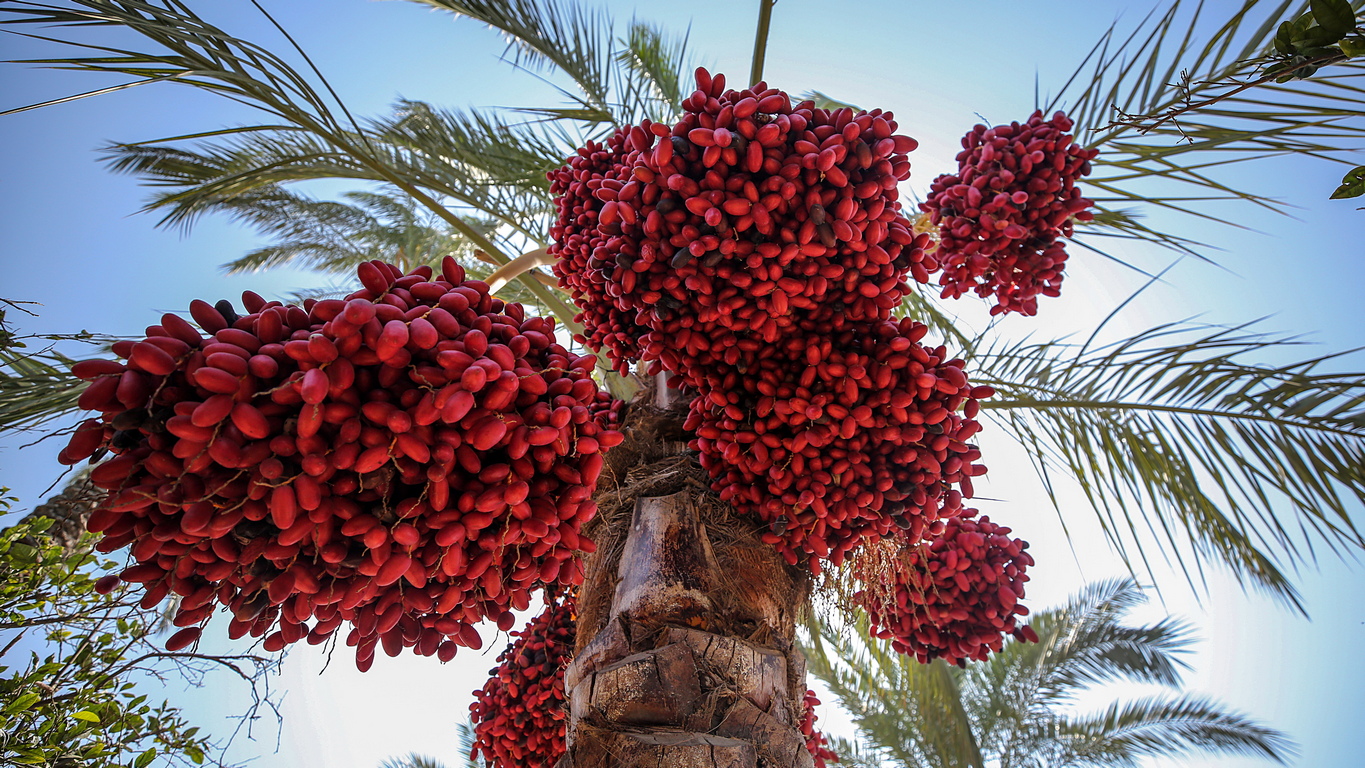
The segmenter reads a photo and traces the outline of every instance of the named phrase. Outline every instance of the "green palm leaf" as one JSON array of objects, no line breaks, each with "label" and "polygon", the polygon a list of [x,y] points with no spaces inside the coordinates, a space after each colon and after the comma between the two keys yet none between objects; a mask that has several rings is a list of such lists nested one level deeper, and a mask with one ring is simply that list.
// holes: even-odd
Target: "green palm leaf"
[{"label": "green palm leaf", "polygon": [[[297,51],[313,74],[302,74],[281,57],[206,22],[180,0],[65,0],[61,5],[17,0],[4,7],[6,25],[43,24],[60,28],[75,26],[118,27],[137,34],[153,48],[147,52],[29,34],[34,38],[82,50],[91,55],[30,60],[26,62],[58,68],[128,75],[137,83],[176,82],[207,90],[268,114],[271,123],[235,129],[222,144],[190,156],[181,153],[143,154],[129,160],[127,168],[151,167],[162,161],[171,165],[163,180],[205,173],[207,167],[221,169],[203,188],[190,188],[202,199],[197,203],[184,189],[157,202],[162,205],[179,204],[172,212],[182,218],[223,199],[267,185],[309,178],[358,178],[389,184],[413,199],[500,264],[511,260],[504,250],[432,196],[441,193],[471,204],[479,200],[477,193],[463,201],[461,193],[477,188],[444,189],[420,157],[386,144],[373,130],[365,130],[349,113],[301,50]],[[529,275],[520,278],[529,291],[571,328],[574,311],[563,298]],[[515,226],[516,215],[501,210],[495,217]]]},{"label": "green palm leaf", "polygon": [[[829,623],[808,627],[811,639],[803,648],[808,658],[808,671],[825,683],[852,717],[860,732],[875,746],[875,754],[907,766],[927,765],[948,768],[984,768],[985,762],[977,746],[972,723],[962,703],[957,674],[941,660],[922,666],[913,659],[892,651],[888,643],[871,643],[854,639],[867,636],[868,628],[866,617],[861,614],[844,629]],[[932,727],[906,728],[907,722],[932,723]]]},{"label": "green palm leaf", "polygon": [[87,384],[71,375],[70,368],[75,361],[55,348],[55,343],[66,342],[98,343],[106,340],[87,333],[72,335],[20,335],[7,321],[7,311],[15,309],[26,314],[33,314],[20,302],[0,298],[0,434],[34,430],[78,410],[77,401]]},{"label": "green palm leaf", "polygon": [[[1105,34],[1059,92],[1038,106],[1046,111],[1067,109],[1082,143],[1101,150],[1087,184],[1100,212],[1095,223],[1078,228],[1078,236],[1115,236],[1147,240],[1187,254],[1203,255],[1206,249],[1183,237],[1137,224],[1125,205],[1160,209],[1210,221],[1227,221],[1203,204],[1209,201],[1239,201],[1282,213],[1285,206],[1262,191],[1238,189],[1217,178],[1223,166],[1290,154],[1305,154],[1353,166],[1348,153],[1365,146],[1365,65],[1348,60],[1323,70],[1313,78],[1232,93],[1240,84],[1257,74],[1270,50],[1279,22],[1306,13],[1309,2],[1293,0],[1270,3],[1246,2],[1206,38],[1203,31],[1211,22],[1202,3],[1190,8],[1176,0],[1163,12],[1152,11],[1124,37],[1115,25]],[[1215,98],[1220,100],[1161,124],[1131,116],[1156,115]]]},{"label": "green palm leaf", "polygon": [[[160,225],[190,226],[199,216],[212,212],[226,212],[233,216],[256,200],[259,191],[301,181],[343,178],[389,185],[386,177],[312,135],[292,130],[272,130],[186,147],[176,145],[182,137],[107,146],[105,156],[114,171],[140,176],[148,186],[168,189],[153,196],[143,211],[165,211]],[[549,196],[542,191],[492,183],[486,169],[455,164],[455,158],[432,151],[420,154],[405,147],[398,128],[404,121],[402,117],[378,123],[367,139],[374,139],[373,154],[382,158],[385,165],[425,191],[415,198],[432,214],[449,222],[468,212],[484,218],[494,218],[522,237],[540,236]],[[493,230],[459,232],[484,247],[493,242],[503,250],[514,250],[514,243]],[[399,184],[397,192],[412,197]]]},{"label": "green palm leaf", "polygon": [[[1301,609],[1297,594],[1279,564],[1309,562],[1318,542],[1335,551],[1365,545],[1351,518],[1365,494],[1365,374],[1318,372],[1341,356],[1329,355],[1280,366],[1242,362],[1248,354],[1280,350],[1289,343],[1238,328],[1208,330],[1179,324],[1161,326],[1100,350],[1062,342],[999,344],[978,350],[974,378],[997,388],[998,396],[982,403],[983,410],[1028,448],[1056,504],[1050,473],[1059,468],[1075,476],[1113,543],[1128,558],[1140,536],[1150,535],[1192,581],[1203,578],[1203,558],[1219,559],[1240,578]],[[1286,505],[1294,514],[1291,523],[1274,513],[1276,505]]]},{"label": "green palm leaf", "polygon": [[55,351],[27,354],[7,349],[0,349],[0,434],[34,429],[77,410],[77,401],[86,384],[70,375],[69,369],[73,360]]},{"label": "green palm leaf", "polygon": [[690,94],[687,78],[693,67],[689,66],[686,38],[671,38],[656,27],[633,19],[622,47],[617,54],[617,63],[643,85],[643,96],[640,107],[646,117],[656,121],[673,122],[682,111],[682,100]]},{"label": "green palm leaf", "polygon": [[612,23],[602,12],[587,11],[574,4],[561,4],[555,0],[415,0],[422,3],[482,22],[502,32],[507,42],[511,62],[539,72],[559,71],[571,77],[581,95],[569,96],[584,108],[603,115],[609,123],[614,115],[611,104],[613,60]]},{"label": "green palm leaf", "polygon": [[590,11],[577,4],[550,0],[413,0],[485,23],[504,34],[509,61],[537,73],[568,75],[577,90],[559,89],[573,107],[533,110],[551,120],[568,120],[592,125],[621,126],[637,123],[644,118],[664,120],[675,116],[688,92],[683,77],[687,70],[686,40],[673,38],[653,26],[634,19],[623,39],[616,39],[614,20],[603,11]]},{"label": "green palm leaf", "polygon": [[[264,189],[230,199],[221,207],[235,218],[275,237],[275,243],[250,251],[227,265],[228,272],[247,272],[291,264],[330,273],[351,275],[360,262],[376,259],[390,261],[407,270],[421,264],[438,264],[447,254],[466,264],[472,263],[474,246],[459,233],[450,231],[407,200],[377,193],[352,192],[342,195],[349,203],[319,200],[277,189]],[[494,222],[471,220],[471,226],[486,233],[494,228]]]},{"label": "green palm leaf", "polygon": [[1123,624],[1124,617],[1145,598],[1135,582],[1125,579],[1093,583],[1061,607],[1035,613],[1031,625],[1040,636],[1038,644],[1007,640],[1002,651],[960,670],[939,660],[925,666],[892,651],[886,642],[866,639],[867,623],[861,612],[841,628],[830,625],[811,629],[809,641],[803,643],[809,670],[829,686],[855,720],[871,765],[888,758],[901,765],[928,768],[989,764],[1007,768],[1058,768],[1062,766],[1136,766],[1136,758],[1173,756],[1194,752],[1258,755],[1283,762],[1295,749],[1284,735],[1198,696],[1163,696],[1116,703],[1096,714],[1073,712],[1079,695],[1095,687],[1118,679],[1178,688],[1191,636],[1187,624],[1170,619],[1134,628]]},{"label": "green palm leaf", "polygon": [[1151,756],[1172,757],[1199,751],[1211,751],[1265,758],[1285,765],[1293,750],[1289,741],[1280,733],[1237,713],[1224,711],[1215,701],[1199,696],[1151,696],[1132,701],[1112,704],[1103,712],[1088,716],[1064,719],[1056,726],[1057,739],[1064,744],[1060,760],[1048,764],[1055,766],[1084,766],[1139,765],[1139,758]]},{"label": "green palm leaf", "polygon": [[381,763],[380,768],[445,768],[444,764],[434,758],[414,752],[400,758],[388,758]]}]

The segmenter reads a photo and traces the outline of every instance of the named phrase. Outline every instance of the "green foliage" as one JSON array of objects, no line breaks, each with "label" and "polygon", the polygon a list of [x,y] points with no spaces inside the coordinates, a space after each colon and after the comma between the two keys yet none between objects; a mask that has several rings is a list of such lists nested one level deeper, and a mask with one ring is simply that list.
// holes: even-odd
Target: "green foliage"
[{"label": "green foliage", "polygon": [[[1365,65],[1336,54],[1312,58],[1314,67],[1326,67],[1310,81],[1274,83],[1275,74],[1262,68],[1275,66],[1279,25],[1313,19],[1307,0],[1286,0],[1270,4],[1247,0],[1223,23],[1206,18],[1207,3],[1189,10],[1178,0],[1161,12],[1154,11],[1124,37],[1114,26],[1095,46],[1059,92],[1039,107],[1048,111],[1064,108],[1076,121],[1076,132],[1082,143],[1101,150],[1086,194],[1099,205],[1095,222],[1078,228],[1078,235],[1086,244],[1101,236],[1145,240],[1185,254],[1206,258],[1204,245],[1143,221],[1145,211],[1168,211],[1210,222],[1232,223],[1218,202],[1245,202],[1268,211],[1287,212],[1284,204],[1266,193],[1234,187],[1218,178],[1221,170],[1236,164],[1298,153],[1347,164],[1347,153],[1365,143]],[[1201,29],[1212,22],[1219,26],[1205,38]],[[1332,0],[1338,12],[1346,0]]]},{"label": "green foliage", "polygon": [[[155,704],[131,678],[131,672],[144,664],[153,650],[148,633],[148,614],[116,595],[99,595],[93,588],[99,575],[116,567],[113,562],[96,560],[85,546],[67,551],[44,534],[52,520],[34,517],[0,533],[0,739],[0,756],[5,763],[62,768],[69,766],[144,768],[159,759],[162,765],[203,764],[211,747],[208,737],[187,722],[178,709],[166,702]],[[1,499],[0,512],[8,511],[10,499]]]},{"label": "green foliage", "polygon": [[[91,343],[97,340],[95,336],[86,332],[72,335],[20,335],[8,321],[6,312],[14,308],[28,315],[34,315],[22,303],[0,298],[0,434],[30,430],[77,411],[77,401],[86,384],[72,376],[69,371],[73,360],[55,349],[54,344],[65,341]],[[39,346],[31,350],[30,344]]]},{"label": "green foliage", "polygon": [[1273,76],[1276,83],[1286,83],[1295,79],[1305,79],[1313,75],[1323,66],[1351,57],[1361,43],[1358,35],[1348,43],[1344,40],[1357,29],[1355,13],[1349,0],[1311,0],[1310,11],[1292,20],[1283,21],[1277,29],[1273,44],[1272,62],[1263,70],[1267,77]]},{"label": "green foliage", "polygon": [[[456,732],[460,753],[464,756],[459,768],[485,768],[485,764],[474,756],[474,747],[476,739],[472,725],[467,722],[456,723]],[[380,768],[445,768],[445,764],[434,758],[411,751],[407,756],[388,758],[381,763]]]},{"label": "green foliage", "polygon": [[[1222,561],[1242,579],[1301,609],[1296,591],[1278,564],[1311,562],[1315,542],[1349,551],[1365,546],[1365,539],[1351,520],[1365,492],[1365,373],[1323,373],[1318,368],[1335,363],[1333,354],[1277,366],[1244,361],[1290,343],[1240,329],[1205,329],[1172,323],[1102,348],[1056,341],[988,345],[976,351],[973,378],[997,388],[997,396],[982,403],[983,410],[1026,446],[1056,503],[1050,474],[1060,466],[1076,477],[1111,540],[1128,559],[1134,553],[1148,561],[1136,538],[1144,528],[1192,579],[1202,578],[1205,561]],[[1294,511],[1292,520],[1275,512],[1284,507]]]},{"label": "green foliage", "polygon": [[1107,581],[1090,585],[1064,607],[1038,612],[1030,623],[1041,639],[1037,644],[1008,640],[1001,652],[961,670],[940,660],[924,665],[891,650],[889,643],[868,639],[865,617],[842,629],[826,626],[813,631],[804,647],[810,670],[830,688],[852,716],[865,743],[856,765],[879,765],[881,760],[923,768],[1062,768],[1066,766],[1133,766],[1143,757],[1173,757],[1198,752],[1259,756],[1283,763],[1296,751],[1284,734],[1229,711],[1204,697],[1174,693],[1115,703],[1097,713],[1074,711],[1077,697],[1097,685],[1120,680],[1178,689],[1191,636],[1187,625],[1169,619],[1136,628],[1121,623],[1126,613],[1144,598],[1133,581]]},{"label": "green foliage", "polygon": [[1359,166],[1347,172],[1342,180],[1341,186],[1331,195],[1331,199],[1341,199],[1357,197],[1365,194],[1365,166]]}]

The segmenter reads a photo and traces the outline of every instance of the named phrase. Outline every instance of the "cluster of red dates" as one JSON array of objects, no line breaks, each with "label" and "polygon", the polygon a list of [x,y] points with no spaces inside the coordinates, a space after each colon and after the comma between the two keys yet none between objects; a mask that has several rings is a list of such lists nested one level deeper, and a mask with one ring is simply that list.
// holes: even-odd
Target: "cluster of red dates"
[{"label": "cluster of red dates", "polygon": [[696,91],[684,101],[682,118],[672,125],[650,122],[618,130],[605,146],[587,146],[551,177],[559,215],[553,231],[556,272],[581,309],[587,343],[602,349],[620,371],[638,358],[671,373],[695,394],[686,427],[697,435],[693,443],[722,498],[768,525],[767,539],[791,562],[819,572],[823,560],[838,564],[861,542],[904,529],[916,537],[957,512],[982,468],[970,439],[979,426],[962,410],[990,389],[970,386],[959,361],[949,359],[945,349],[923,347],[924,326],[891,316],[910,288],[906,278],[926,281],[936,264],[924,254],[930,236],[914,234],[898,200],[898,183],[910,175],[906,153],[917,147],[888,113],[820,109],[761,83],[744,90],[726,90],[723,77],[698,70]]},{"label": "cluster of red dates", "polygon": [[187,644],[220,603],[232,612],[229,635],[264,637],[267,651],[301,640],[317,643],[347,624],[360,668],[368,668],[378,645],[393,656],[405,647],[449,660],[459,645],[478,645],[477,624],[491,617],[506,629],[537,589],[560,589],[582,580],[576,553],[593,551],[579,528],[596,510],[591,498],[606,449],[620,441],[612,403],[590,376],[595,359],[575,355],[556,343],[553,323],[490,296],[486,286],[448,259],[440,276],[423,266],[405,275],[391,265],[367,262],[358,272],[364,287],[346,298],[287,306],[246,293],[242,316],[229,303],[191,305],[198,328],[170,313],[139,342],[119,342],[114,350],[122,359],[77,363],[75,374],[90,381],[79,405],[101,413],[78,428],[61,459],[70,464],[107,450],[115,455],[95,468],[91,479],[110,494],[90,518],[90,530],[103,532],[102,551],[131,546],[132,564],[121,579],[143,584],[151,604],[173,592],[182,598],[174,623],[187,629],[172,644]]},{"label": "cluster of red dates", "polygon": [[572,659],[575,642],[574,601],[569,595],[554,600],[521,631],[513,633],[516,637],[497,658],[497,666],[490,670],[490,678],[483,688],[475,692],[470,715],[475,735],[474,759],[480,752],[490,765],[532,768],[554,768],[565,749],[567,711],[564,680],[565,670]]},{"label": "cluster of red dates", "polygon": [[[939,235],[916,234],[898,199],[916,141],[901,134],[890,112],[818,108],[762,83],[738,91],[701,69],[676,123],[643,122],[583,148],[549,177],[558,215],[552,229],[555,272],[581,310],[585,341],[622,373],[641,360],[693,395],[685,425],[720,497],[765,525],[764,537],[794,566],[840,565],[861,544],[891,537],[903,550],[894,586],[858,594],[877,634],[922,661],[982,659],[1008,635],[1037,640],[1020,617],[1028,546],[964,505],[980,473],[976,412],[991,388],[970,385],[963,361],[924,343],[925,325],[892,315],[912,288],[941,270],[942,296],[994,295],[996,312],[1036,313],[1036,295],[1057,295],[1072,221],[1091,218],[1076,186],[1095,154],[1073,143],[1064,114],[970,132],[955,173],[938,177],[925,204]],[[113,349],[120,359],[81,361],[74,373],[90,382],[79,404],[99,414],[80,425],[60,458],[68,464],[112,454],[91,476],[110,495],[89,520],[104,552],[128,546],[134,561],[120,579],[143,584],[147,606],[173,593],[181,597],[170,648],[190,645],[219,604],[230,610],[229,635],[263,637],[267,651],[304,639],[319,643],[346,624],[362,671],[380,647],[451,659],[459,645],[479,647],[476,624],[492,617],[506,631],[537,590],[557,596],[583,579],[576,555],[594,550],[579,529],[590,518],[604,451],[621,441],[616,405],[591,378],[595,358],[577,356],[556,342],[554,323],[505,303],[447,258],[440,273],[371,262],[358,268],[362,289],[345,298],[289,306],[244,293],[244,314],[227,302],[190,306],[198,328],[174,314]],[[563,596],[517,635],[472,708],[480,752],[496,765],[552,765],[564,751],[563,671],[573,648],[572,600]],[[813,727],[812,693],[801,726],[817,765],[836,758]]]},{"label": "cluster of red dates", "polygon": [[1066,255],[1062,238],[1071,236],[1073,220],[1090,221],[1092,201],[1082,197],[1075,183],[1090,172],[1097,150],[1083,148],[1068,134],[1074,123],[1060,111],[1047,121],[1038,110],[1026,122],[992,127],[978,125],[963,138],[958,171],[935,178],[928,199],[920,205],[940,231],[937,260],[942,268],[942,296],[956,298],[971,290],[983,297],[995,295],[997,302],[991,313],[1018,312],[1025,315],[1037,314],[1037,295],[1058,296]]}]

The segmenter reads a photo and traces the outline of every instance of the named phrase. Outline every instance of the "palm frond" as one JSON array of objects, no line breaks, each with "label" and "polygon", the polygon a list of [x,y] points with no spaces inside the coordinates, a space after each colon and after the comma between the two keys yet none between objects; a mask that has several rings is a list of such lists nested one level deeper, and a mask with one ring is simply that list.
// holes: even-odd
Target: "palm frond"
[{"label": "palm frond", "polygon": [[559,0],[413,0],[485,23],[501,32],[508,44],[506,59],[514,65],[539,74],[563,73],[572,80],[576,90],[558,89],[571,106],[520,110],[539,115],[547,121],[579,123],[591,128],[628,126],[643,119],[672,120],[680,110],[681,101],[689,92],[684,81],[689,70],[685,39],[672,38],[657,27],[633,19],[625,34],[618,39],[613,18],[603,10],[591,11],[580,5]]},{"label": "palm frond", "polygon": [[456,724],[456,733],[460,751],[464,758],[463,764],[464,768],[482,768],[483,764],[475,755],[475,745],[477,740],[472,723],[465,721]]},{"label": "palm frond", "polygon": [[561,166],[586,137],[603,138],[599,133],[572,130],[559,123],[516,123],[490,111],[472,110],[456,111],[437,108],[422,102],[400,101],[392,116],[373,121],[373,128],[382,141],[400,151],[403,162],[419,174],[430,189],[486,216],[497,218],[530,241],[542,246],[547,241],[549,223],[553,209],[547,174]]},{"label": "palm frond", "polygon": [[[686,37],[672,39],[658,27],[633,19],[622,46],[617,53],[617,63],[644,85],[647,100],[643,105],[646,112],[644,116],[656,121],[673,122],[682,111],[682,101],[690,93],[687,89],[686,76],[690,71]],[[656,102],[652,108],[648,101]]]},{"label": "palm frond", "polygon": [[[5,5],[5,25],[44,24],[54,27],[117,27],[136,34],[152,47],[147,52],[39,35],[26,36],[81,50],[87,55],[28,60],[47,67],[125,75],[145,82],[162,81],[191,85],[251,107],[270,116],[269,125],[236,129],[224,146],[205,154],[229,168],[227,174],[212,176],[206,189],[196,190],[206,201],[220,200],[268,184],[310,178],[362,178],[394,186],[445,221],[499,264],[511,260],[504,250],[432,196],[445,194],[463,202],[460,189],[443,189],[430,171],[356,122],[302,50],[295,47],[310,74],[301,73],[284,59],[251,42],[233,36],[202,19],[180,0],[63,0],[54,4],[16,0]],[[572,329],[574,312],[561,296],[529,276],[523,284]],[[172,155],[165,157],[179,163],[168,175],[204,172],[190,158]],[[169,205],[192,197],[183,189],[160,202]],[[246,168],[232,168],[231,161],[250,156]]]},{"label": "palm frond", "polygon": [[1074,713],[1078,694],[1118,679],[1177,688],[1191,639],[1188,624],[1168,618],[1145,626],[1126,626],[1123,621],[1131,609],[1146,598],[1132,579],[1117,579],[1090,584],[1064,606],[1037,612],[1030,623],[1039,636],[1038,644],[1007,640],[1001,651],[962,670],[937,661],[925,666],[892,651],[887,642],[865,639],[866,616],[848,617],[842,624],[810,629],[810,640],[802,644],[812,672],[828,685],[857,723],[869,764],[878,765],[886,759],[905,766],[958,766],[987,764],[1010,768],[1059,768],[1063,766],[1136,765],[1139,757],[1170,757],[1196,751],[1265,756],[1281,761],[1294,750],[1285,735],[1202,698],[1190,696],[1141,699],[1117,704],[1097,714]]},{"label": "palm frond", "polygon": [[[842,629],[834,626],[809,627],[809,641],[801,646],[808,659],[808,671],[825,683],[852,717],[871,751],[904,765],[932,765],[953,768],[984,768],[985,763],[977,744],[959,689],[960,671],[939,660],[922,666],[912,658],[894,652],[887,643],[854,639],[868,636],[867,618],[861,614]],[[906,727],[913,722],[919,727]]]},{"label": "palm frond", "polygon": [[402,100],[396,105],[392,118],[375,121],[376,132],[395,145],[435,160],[454,163],[480,178],[481,183],[548,191],[547,173],[558,168],[582,141],[583,136],[562,126],[542,126],[508,121],[496,112],[472,109],[460,111],[439,108],[420,101]]},{"label": "palm frond", "polygon": [[75,361],[54,350],[35,353],[26,353],[9,349],[0,349],[0,434],[30,430],[77,411],[77,401],[86,384],[70,374],[70,365]]},{"label": "palm frond", "polygon": [[1070,704],[1078,693],[1092,686],[1120,679],[1175,687],[1186,664],[1179,658],[1190,642],[1189,625],[1169,619],[1141,627],[1126,627],[1120,622],[1133,607],[1145,599],[1140,588],[1130,579],[1098,581],[1089,585],[1062,607],[1038,612],[1029,623],[1039,636],[1039,643],[1008,642],[984,663],[970,665],[964,676],[965,699],[984,749],[1004,754],[1025,753],[1030,734],[1037,735],[1051,727],[1057,706]]},{"label": "palm frond", "polygon": [[386,759],[380,764],[380,768],[445,768],[444,764],[434,758],[414,752],[400,758],[392,757]]},{"label": "palm frond", "polygon": [[[1305,154],[1350,165],[1349,154],[1365,145],[1365,64],[1347,61],[1323,70],[1313,78],[1231,93],[1264,65],[1279,22],[1307,12],[1308,0],[1263,3],[1247,0],[1225,21],[1210,19],[1203,2],[1190,7],[1176,0],[1163,11],[1152,11],[1123,36],[1115,25],[1105,33],[1060,91],[1040,108],[1068,110],[1082,143],[1101,150],[1087,184],[1100,212],[1100,222],[1087,230],[1150,241],[1188,254],[1205,255],[1205,248],[1175,234],[1131,225],[1131,218],[1115,216],[1126,206],[1137,204],[1215,221],[1227,218],[1210,214],[1209,201],[1237,201],[1284,213],[1285,205],[1263,192],[1235,188],[1217,177],[1225,166],[1290,154]],[[1200,102],[1222,94],[1228,96],[1159,125],[1131,119],[1135,115],[1157,115],[1180,106]]]},{"label": "palm frond", "polygon": [[[212,142],[200,142],[190,147],[175,146],[176,138],[107,146],[104,157],[114,171],[138,176],[150,187],[168,190],[155,194],[142,210],[164,212],[159,225],[188,227],[203,214],[250,208],[264,189],[273,195],[275,189],[295,182],[343,178],[389,185],[389,179],[318,138],[300,131],[262,131]],[[433,152],[420,153],[405,146],[393,127],[402,117],[379,122],[369,136],[375,156],[426,192],[415,197],[400,187],[394,192],[419,201],[431,214],[449,222],[467,212],[487,218],[495,218],[523,236],[540,236],[549,196],[534,190],[491,183],[485,170],[458,165],[452,159]],[[511,251],[513,246],[493,231],[461,232],[466,237],[481,238],[480,243],[496,241]],[[443,199],[444,203],[425,197],[427,193]]]},{"label": "palm frond", "polygon": [[914,289],[907,293],[901,304],[896,310],[897,316],[908,316],[927,326],[936,338],[940,338],[959,354],[966,356],[972,348],[976,341],[961,330],[957,320],[937,297],[933,289],[914,283]]},{"label": "palm frond", "polygon": [[[1062,342],[999,344],[977,350],[974,379],[995,387],[999,395],[982,403],[982,409],[1028,449],[1055,505],[1058,501],[1049,473],[1058,467],[1074,476],[1098,515],[1106,533],[1128,561],[1139,536],[1151,535],[1163,557],[1174,562],[1193,583],[1203,578],[1204,559],[1220,560],[1242,580],[1302,610],[1297,594],[1279,564],[1309,562],[1319,542],[1338,553],[1365,545],[1351,517],[1365,494],[1365,373],[1319,373],[1318,368],[1337,363],[1341,355],[1327,355],[1281,366],[1242,362],[1248,355],[1278,351],[1292,343],[1237,328],[1208,330],[1182,324],[1163,325],[1102,349]],[[1295,526],[1275,509],[1288,506]],[[1147,550],[1136,548],[1148,568]]]},{"label": "palm frond", "polygon": [[1140,758],[1150,756],[1174,756],[1196,752],[1242,755],[1269,759],[1284,765],[1298,750],[1282,732],[1262,725],[1240,714],[1228,711],[1216,702],[1200,696],[1152,696],[1122,703],[1114,703],[1101,713],[1066,719],[1058,724],[1057,740],[1064,744],[1064,756],[1058,766],[1137,765]]},{"label": "palm frond", "polygon": [[611,98],[614,49],[611,18],[601,11],[589,11],[574,3],[562,3],[557,0],[413,0],[419,3],[446,10],[484,23],[502,32],[507,42],[511,63],[541,72],[561,71],[572,79],[582,95],[570,97],[584,108],[599,113],[615,115]]},{"label": "palm frond", "polygon": [[97,344],[105,340],[88,333],[69,335],[20,335],[6,318],[9,310],[32,314],[24,302],[0,298],[0,434],[30,431],[79,411],[77,401],[87,384],[69,373],[74,360],[56,349],[55,344],[63,342]]},{"label": "palm frond", "polygon": [[[349,274],[363,261],[381,259],[409,269],[421,264],[436,265],[447,254],[466,264],[473,261],[474,244],[426,214],[409,200],[380,193],[353,192],[342,195],[350,202],[344,203],[314,199],[273,187],[231,198],[220,207],[234,218],[274,237],[274,243],[251,251],[226,265],[228,272],[247,272],[290,264],[335,274]],[[497,225],[489,220],[467,219],[470,226],[487,234]]]}]

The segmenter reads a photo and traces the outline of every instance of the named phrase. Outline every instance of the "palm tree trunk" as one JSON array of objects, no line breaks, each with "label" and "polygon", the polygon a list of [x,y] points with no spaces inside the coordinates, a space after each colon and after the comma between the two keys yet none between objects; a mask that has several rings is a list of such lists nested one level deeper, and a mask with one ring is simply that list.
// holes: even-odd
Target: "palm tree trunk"
[{"label": "palm tree trunk", "polygon": [[565,691],[570,704],[568,748],[559,768],[659,766],[698,768],[808,767],[813,764],[799,729],[805,685],[805,661],[794,645],[796,613],[809,587],[809,575],[788,565],[760,537],[759,527],[710,494],[704,472],[686,449],[681,424],[687,403],[667,402],[668,389],[659,386],[636,399],[625,423],[627,440],[612,453],[597,496],[601,510],[591,533],[600,547],[585,563],[585,582],[578,597],[578,654],[565,673]]},{"label": "palm tree trunk", "polygon": [[82,471],[70,480],[60,493],[48,499],[23,517],[23,521],[46,517],[54,521],[47,531],[48,535],[68,553],[74,552],[86,533],[86,524],[92,512],[106,494],[89,481],[89,471]]}]

